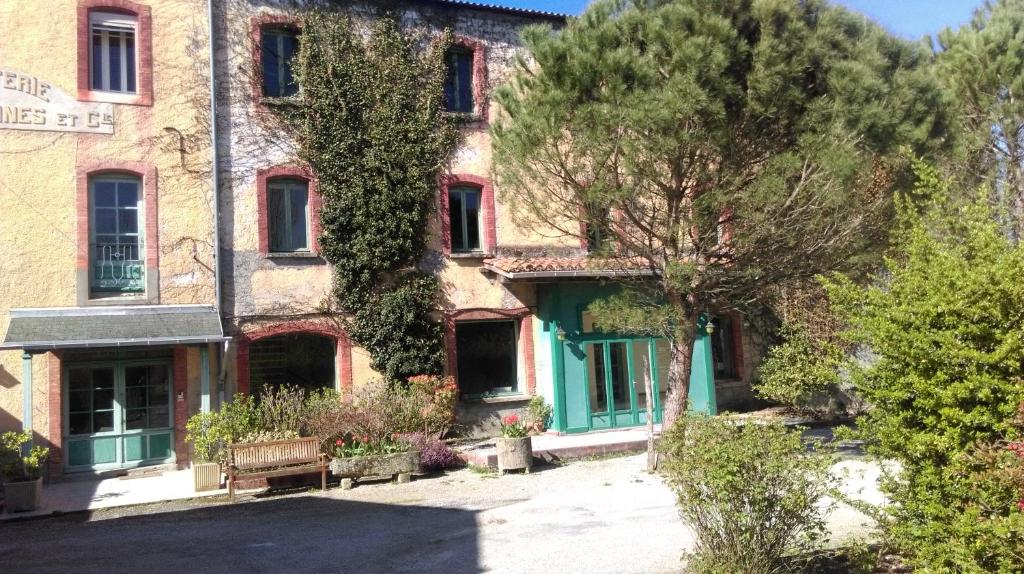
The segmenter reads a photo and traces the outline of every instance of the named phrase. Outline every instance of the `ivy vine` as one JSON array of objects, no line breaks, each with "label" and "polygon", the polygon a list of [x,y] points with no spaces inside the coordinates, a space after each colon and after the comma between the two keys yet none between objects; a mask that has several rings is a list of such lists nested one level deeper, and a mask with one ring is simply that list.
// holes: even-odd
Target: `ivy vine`
[{"label": "ivy vine", "polygon": [[373,367],[395,381],[419,374],[438,374],[443,368],[442,327],[435,317],[440,283],[434,275],[416,269],[427,245],[428,220],[435,206],[438,180],[458,142],[458,129],[444,107],[445,52],[452,42],[450,33],[435,41],[421,43],[413,32],[403,30],[391,16],[378,18],[363,32],[351,18],[339,12],[313,11],[304,16],[300,49],[293,66],[301,89],[298,105],[287,112],[298,133],[300,154],[314,171],[322,197],[320,249],[335,271],[334,297],[346,318],[350,338],[370,353]]}]

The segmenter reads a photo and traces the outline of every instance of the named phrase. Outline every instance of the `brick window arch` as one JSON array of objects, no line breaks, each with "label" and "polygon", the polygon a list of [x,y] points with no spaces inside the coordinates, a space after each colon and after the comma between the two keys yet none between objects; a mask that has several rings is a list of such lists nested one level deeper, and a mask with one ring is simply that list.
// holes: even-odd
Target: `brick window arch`
[{"label": "brick window arch", "polygon": [[451,49],[454,54],[460,52],[470,54],[472,59],[471,79],[472,83],[472,118],[484,123],[488,122],[489,103],[488,99],[489,95],[488,72],[486,58],[486,46],[483,41],[471,37],[456,35],[453,40]]},{"label": "brick window arch", "polygon": [[449,255],[453,254],[453,240],[451,226],[452,217],[462,217],[452,213],[452,206],[450,200],[451,191],[461,188],[479,189],[480,230],[480,252],[485,255],[494,255],[497,246],[495,203],[493,185],[489,179],[469,174],[450,174],[441,178],[439,197],[439,212],[441,224],[441,236],[444,253]]},{"label": "brick window arch", "polygon": [[319,253],[318,237],[321,231],[320,212],[322,205],[322,199],[317,190],[317,182],[312,172],[305,167],[293,165],[286,165],[257,170],[257,207],[259,240],[258,247],[260,255],[265,257],[273,255],[270,235],[271,231],[271,218],[268,188],[272,186],[274,181],[289,180],[297,180],[306,182],[308,189],[308,209],[309,251],[311,255]]},{"label": "brick window arch", "polygon": [[341,326],[331,322],[308,320],[310,321],[290,321],[266,325],[241,333],[237,339],[236,364],[236,391],[247,395],[251,389],[250,350],[253,344],[261,340],[282,335],[315,335],[332,339],[336,342],[335,361],[336,376],[341,393],[351,392],[353,381],[352,356],[352,344],[350,338]]},{"label": "brick window arch", "polygon": [[[153,102],[152,18],[150,6],[128,0],[79,0],[77,11],[77,99],[84,101],[95,101],[134,105],[151,106]],[[135,93],[121,93],[102,91],[93,88],[91,84],[91,69],[92,65],[91,50],[92,34],[91,15],[100,13],[123,14],[135,18],[134,58],[137,72]]]}]

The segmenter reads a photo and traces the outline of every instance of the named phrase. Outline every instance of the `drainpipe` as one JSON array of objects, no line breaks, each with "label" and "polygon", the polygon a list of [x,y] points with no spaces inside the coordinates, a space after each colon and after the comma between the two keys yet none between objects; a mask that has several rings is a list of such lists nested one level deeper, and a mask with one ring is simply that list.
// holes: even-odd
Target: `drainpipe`
[{"label": "drainpipe", "polygon": [[32,444],[34,435],[33,430],[32,414],[33,404],[32,357],[31,353],[25,351],[22,356],[23,364],[22,389],[23,391],[23,415],[22,426],[23,430],[29,433],[30,437],[29,443],[23,446],[23,449],[30,449]]},{"label": "drainpipe", "polygon": [[[215,260],[214,274],[215,284],[215,309],[223,324],[222,297],[222,272],[221,265],[219,160],[217,114],[216,72],[216,42],[214,12],[214,0],[208,0],[209,52],[210,129],[212,150],[212,188],[214,205],[213,212],[213,245]],[[219,349],[218,364],[219,369],[218,382],[218,407],[224,403],[224,387],[227,375],[226,369],[228,345],[226,340]]]}]

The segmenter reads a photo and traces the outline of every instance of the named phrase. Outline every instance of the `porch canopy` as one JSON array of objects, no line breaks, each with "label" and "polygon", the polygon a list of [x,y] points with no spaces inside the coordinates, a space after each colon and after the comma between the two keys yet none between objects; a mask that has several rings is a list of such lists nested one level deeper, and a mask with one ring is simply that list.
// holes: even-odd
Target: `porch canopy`
[{"label": "porch canopy", "polygon": [[140,346],[195,344],[225,341],[220,319],[214,307],[205,305],[141,305],[53,308],[27,308],[10,310],[10,323],[0,349],[22,349],[26,351],[40,351],[71,348]]},{"label": "porch canopy", "polygon": [[583,279],[625,277],[653,277],[657,272],[644,260],[637,257],[616,257],[606,258],[581,256],[571,257],[509,257],[483,260],[484,269],[501,277],[503,281],[529,280],[544,281],[567,279]]}]

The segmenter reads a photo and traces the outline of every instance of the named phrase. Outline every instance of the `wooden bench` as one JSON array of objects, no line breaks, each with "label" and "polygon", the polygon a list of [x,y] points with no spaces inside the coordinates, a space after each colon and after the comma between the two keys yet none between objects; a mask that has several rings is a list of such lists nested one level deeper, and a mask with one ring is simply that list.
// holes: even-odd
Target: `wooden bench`
[{"label": "wooden bench", "polygon": [[257,479],[320,472],[324,491],[327,487],[328,457],[320,452],[320,440],[314,437],[287,440],[252,443],[229,444],[229,458],[227,471],[229,496],[234,501],[235,482],[241,479]]}]

